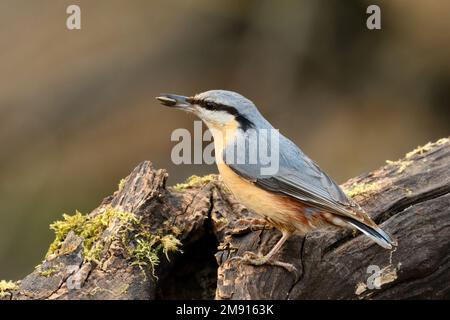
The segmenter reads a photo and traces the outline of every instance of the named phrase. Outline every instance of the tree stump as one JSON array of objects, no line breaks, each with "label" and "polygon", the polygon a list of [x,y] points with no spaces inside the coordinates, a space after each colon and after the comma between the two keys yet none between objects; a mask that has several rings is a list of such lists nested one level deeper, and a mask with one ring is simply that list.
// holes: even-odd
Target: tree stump
[{"label": "tree stump", "polygon": [[367,299],[450,298],[450,140],[446,138],[414,150],[398,161],[391,161],[379,169],[349,180],[342,186],[370,215],[384,229],[398,240],[398,247],[391,251],[383,249],[358,232],[347,230],[326,229],[314,231],[304,236],[294,236],[283,247],[278,260],[294,264],[298,270],[297,275],[277,266],[249,266],[229,258],[243,255],[247,251],[266,253],[282,235],[277,230],[245,223],[249,219],[258,218],[237,202],[216,176],[189,179],[188,183],[166,188],[167,174],[165,170],[156,170],[149,161],[141,163],[120,185],[119,190],[104,200],[99,207],[86,216],[66,217],[64,224],[54,225],[58,237],[50,253],[37,269],[19,282],[17,289],[3,292],[3,299],[294,299]]}]

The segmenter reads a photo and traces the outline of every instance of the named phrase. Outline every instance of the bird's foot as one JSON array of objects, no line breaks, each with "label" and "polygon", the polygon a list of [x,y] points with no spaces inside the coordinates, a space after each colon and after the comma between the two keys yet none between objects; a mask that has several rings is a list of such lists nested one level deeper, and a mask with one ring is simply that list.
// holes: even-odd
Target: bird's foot
[{"label": "bird's foot", "polygon": [[251,252],[245,252],[243,256],[241,257],[234,257],[229,260],[230,261],[234,260],[238,260],[242,263],[243,263],[255,266],[260,266],[266,264],[277,266],[281,267],[285,269],[289,272],[292,272],[297,274],[297,268],[293,265],[289,263],[273,260],[265,256]]}]

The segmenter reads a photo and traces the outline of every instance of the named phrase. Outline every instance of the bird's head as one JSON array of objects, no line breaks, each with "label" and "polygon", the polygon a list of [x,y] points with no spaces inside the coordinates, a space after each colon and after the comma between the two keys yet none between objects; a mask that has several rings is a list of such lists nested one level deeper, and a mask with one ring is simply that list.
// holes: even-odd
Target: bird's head
[{"label": "bird's head", "polygon": [[172,94],[162,94],[156,98],[164,105],[170,107],[186,111],[196,115],[207,124],[209,128],[222,130],[225,128],[235,127],[244,130],[254,127],[254,118],[260,115],[255,106],[251,101],[239,94],[231,91],[219,90],[210,90],[190,97]]}]

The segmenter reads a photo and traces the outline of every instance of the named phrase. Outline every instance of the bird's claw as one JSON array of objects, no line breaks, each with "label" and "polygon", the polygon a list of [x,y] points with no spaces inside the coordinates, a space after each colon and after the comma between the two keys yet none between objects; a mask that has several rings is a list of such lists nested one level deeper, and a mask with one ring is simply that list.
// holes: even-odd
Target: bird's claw
[{"label": "bird's claw", "polygon": [[280,261],[268,261],[269,264],[273,264],[272,265],[281,267],[288,271],[288,272],[298,274],[298,271],[296,267],[292,264]]}]

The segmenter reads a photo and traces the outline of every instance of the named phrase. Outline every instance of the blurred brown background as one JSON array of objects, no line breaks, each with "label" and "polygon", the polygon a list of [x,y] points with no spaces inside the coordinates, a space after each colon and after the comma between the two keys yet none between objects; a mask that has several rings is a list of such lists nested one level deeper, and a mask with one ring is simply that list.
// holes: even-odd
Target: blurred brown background
[{"label": "blurred brown background", "polygon": [[[193,174],[215,172],[215,166],[173,165],[170,160],[170,134],[177,127],[193,128],[193,117],[161,107],[153,98],[160,92],[190,94],[217,88],[238,91],[256,102],[262,112],[273,124],[294,141],[339,182],[382,165],[386,159],[397,159],[415,146],[449,134],[450,63],[450,1],[393,0],[389,1],[324,0],[296,1],[228,1],[60,0],[0,0],[0,278],[19,279],[32,270],[42,259],[53,236],[47,226],[63,213],[88,212],[117,187],[118,182],[140,162],[147,159],[170,171],[169,183],[173,184]],[[380,4],[382,11],[382,31],[370,31],[365,28],[366,9],[369,4]],[[80,4],[82,12],[82,31],[66,30],[66,7],[71,4]]]}]

